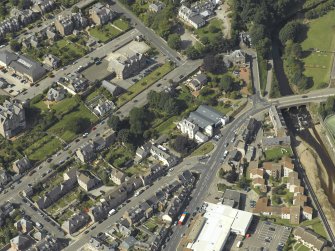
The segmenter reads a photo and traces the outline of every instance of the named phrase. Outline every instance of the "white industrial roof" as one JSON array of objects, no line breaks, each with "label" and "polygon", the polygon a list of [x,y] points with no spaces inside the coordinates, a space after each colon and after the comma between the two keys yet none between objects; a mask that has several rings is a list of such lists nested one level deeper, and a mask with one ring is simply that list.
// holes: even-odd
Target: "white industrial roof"
[{"label": "white industrial roof", "polygon": [[207,219],[197,239],[190,245],[187,246],[195,251],[201,251],[205,250],[212,251],[220,251],[224,246],[228,238],[231,231],[241,235],[245,235],[248,228],[252,219],[252,213],[247,212],[236,209],[225,205],[208,203],[204,217]]}]

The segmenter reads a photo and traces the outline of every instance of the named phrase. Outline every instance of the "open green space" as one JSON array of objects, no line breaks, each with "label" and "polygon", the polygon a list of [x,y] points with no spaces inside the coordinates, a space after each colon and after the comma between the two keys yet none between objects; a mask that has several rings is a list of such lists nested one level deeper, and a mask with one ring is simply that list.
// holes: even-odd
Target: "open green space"
[{"label": "open green space", "polygon": [[129,23],[121,19],[116,19],[118,20],[113,21],[113,25],[114,25],[120,29],[124,31],[128,30],[130,27]]},{"label": "open green space", "polygon": [[327,127],[330,131],[332,134],[334,138],[335,136],[335,115],[330,115],[332,116],[328,116],[325,120],[325,123]]},{"label": "open green space", "polygon": [[211,142],[207,142],[203,144],[194,151],[191,155],[192,156],[206,155],[207,154],[211,152],[214,148],[214,144]]},{"label": "open green space", "polygon": [[302,222],[300,225],[305,226],[306,226],[310,227],[313,231],[327,239],[328,239],[328,237],[323,225],[320,219],[320,218],[317,217],[311,220]]},{"label": "open green space", "polygon": [[265,160],[268,161],[276,161],[280,159],[284,156],[292,156],[292,149],[289,147],[275,147],[264,151],[265,156]]},{"label": "open green space", "polygon": [[294,250],[301,251],[308,251],[311,249],[303,245],[300,245],[298,249],[296,249]]},{"label": "open green space", "polygon": [[174,68],[173,64],[170,62],[165,63],[165,64],[158,68],[154,71],[137,82],[129,88],[127,93],[125,93],[119,97],[116,103],[119,108],[121,106],[132,99],[147,88],[163,77],[168,73]]},{"label": "open green space", "polygon": [[116,143],[110,147],[109,146],[109,150],[105,153],[105,156],[104,156],[107,161],[114,166],[119,168],[123,166],[126,162],[133,159],[134,157],[134,153],[129,147]]},{"label": "open green space", "polygon": [[95,26],[95,27],[90,29],[89,32],[90,35],[94,37],[100,41],[104,43],[110,40],[119,35],[119,34],[123,32],[114,27],[110,24],[105,24],[107,25],[99,26]]},{"label": "open green space", "polygon": [[215,18],[211,20],[210,20],[208,24],[205,26],[196,30],[195,29],[195,33],[199,38],[201,42],[204,42],[205,39],[209,39],[207,40],[212,41],[214,40],[216,36],[218,36],[220,31],[222,31],[223,26],[221,20]]},{"label": "open green space", "polygon": [[61,144],[60,140],[55,137],[48,135],[47,135],[36,142],[27,148],[24,152],[27,155],[30,160],[34,160],[38,161],[39,160],[43,160],[46,156],[50,156],[55,152],[62,148],[62,142]]},{"label": "open green space", "polygon": [[[335,48],[335,11],[331,11],[326,15],[314,20],[311,20],[308,24],[309,30],[308,28],[307,37],[301,44],[304,54],[309,55],[302,59],[305,65],[305,69],[304,74],[308,77],[312,77],[314,82],[313,88],[317,88],[320,87],[320,84],[329,82],[331,69],[333,60],[333,52]],[[320,52],[311,52],[308,50],[316,50]]]}]

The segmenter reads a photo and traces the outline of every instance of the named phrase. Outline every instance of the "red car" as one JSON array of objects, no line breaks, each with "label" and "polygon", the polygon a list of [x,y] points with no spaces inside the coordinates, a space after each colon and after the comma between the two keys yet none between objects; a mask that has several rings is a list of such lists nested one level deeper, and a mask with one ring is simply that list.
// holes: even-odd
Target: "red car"
[{"label": "red car", "polygon": [[250,238],[251,236],[251,234],[246,234],[246,238]]},{"label": "red car", "polygon": [[96,127],[94,127],[93,126],[92,131],[96,130]]}]

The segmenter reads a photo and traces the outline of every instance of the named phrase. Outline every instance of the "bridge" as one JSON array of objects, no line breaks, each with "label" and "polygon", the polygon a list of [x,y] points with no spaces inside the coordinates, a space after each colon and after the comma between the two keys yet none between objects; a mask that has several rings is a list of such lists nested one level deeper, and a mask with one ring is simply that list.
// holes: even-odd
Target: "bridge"
[{"label": "bridge", "polygon": [[305,105],[309,103],[318,103],[326,101],[329,96],[334,96],[335,94],[335,88],[327,88],[325,89],[313,91],[307,94],[295,95],[287,96],[279,98],[272,99],[268,99],[268,100],[271,104],[275,105],[279,108],[287,108],[295,106]]}]

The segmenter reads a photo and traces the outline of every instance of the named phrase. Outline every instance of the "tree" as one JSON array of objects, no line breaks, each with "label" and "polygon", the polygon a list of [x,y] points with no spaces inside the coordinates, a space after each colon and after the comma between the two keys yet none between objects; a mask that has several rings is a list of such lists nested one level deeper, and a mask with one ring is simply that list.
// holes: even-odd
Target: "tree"
[{"label": "tree", "polygon": [[3,4],[1,4],[0,7],[0,15],[3,19],[5,17],[7,13],[7,9],[5,5]]},{"label": "tree", "polygon": [[228,172],[225,177],[226,177],[226,179],[229,183],[233,183],[237,180],[238,176],[239,175],[235,172],[237,171],[232,170]]},{"label": "tree", "polygon": [[90,120],[86,118],[80,118],[72,117],[66,124],[64,129],[70,131],[74,132],[76,134],[82,133],[89,129],[89,128],[91,124]]},{"label": "tree", "polygon": [[295,43],[299,34],[299,30],[303,29],[302,28],[302,24],[301,24],[297,21],[290,21],[292,22],[288,22],[280,31],[279,34],[279,38],[283,45],[284,44],[289,40],[291,40]]},{"label": "tree", "polygon": [[71,11],[73,12],[71,13],[78,13],[80,10],[78,6],[74,6]]},{"label": "tree", "polygon": [[234,82],[231,76],[227,75],[225,75],[221,78],[219,86],[221,90],[224,90],[225,92],[229,92],[233,90],[233,86]]},{"label": "tree", "polygon": [[129,129],[121,129],[117,134],[117,140],[120,142],[124,143],[128,143],[130,140],[130,133]]},{"label": "tree", "polygon": [[120,128],[121,122],[119,117],[115,115],[111,115],[107,121],[108,126],[112,128],[114,131],[118,131]]},{"label": "tree", "polygon": [[21,47],[21,45],[18,41],[13,39],[13,40],[10,41],[10,46],[12,50],[16,52],[20,51]]},{"label": "tree", "polygon": [[221,29],[215,25],[214,24],[210,24],[208,30],[209,28],[209,32],[214,33],[219,33],[217,32],[221,31]]},{"label": "tree", "polygon": [[189,46],[186,50],[185,52],[188,58],[194,60],[194,59],[198,59],[200,56],[200,52],[193,46]]},{"label": "tree", "polygon": [[178,50],[181,48],[181,40],[180,35],[176,34],[170,34],[168,38],[168,41],[167,42],[169,46],[173,49]]},{"label": "tree", "polygon": [[148,112],[143,109],[145,108],[139,108],[135,107],[130,111],[129,116],[130,132],[136,135],[143,135],[144,131],[149,128],[149,119]]},{"label": "tree", "polygon": [[196,143],[194,141],[190,140],[186,137],[181,135],[178,135],[172,142],[172,147],[178,152],[184,155],[188,154],[188,153],[196,147]]},{"label": "tree", "polygon": [[223,57],[211,55],[206,55],[203,61],[203,69],[208,72],[215,74],[221,73],[225,71],[225,69],[222,58]]}]

